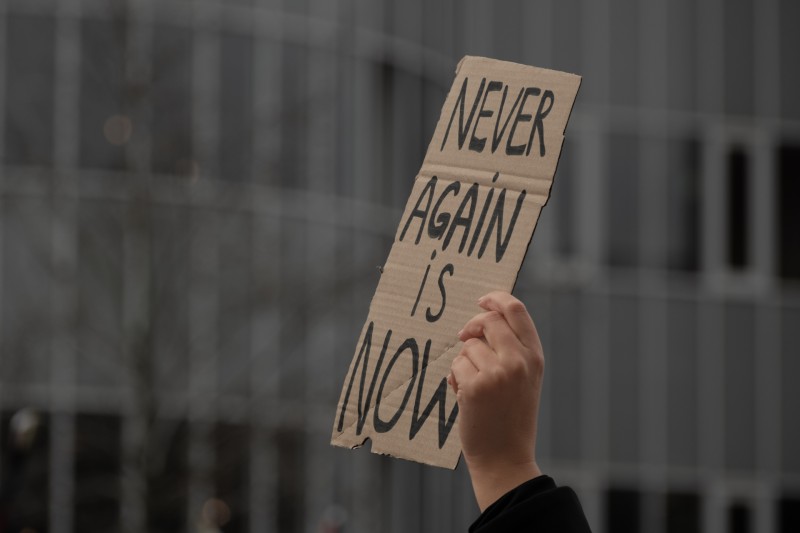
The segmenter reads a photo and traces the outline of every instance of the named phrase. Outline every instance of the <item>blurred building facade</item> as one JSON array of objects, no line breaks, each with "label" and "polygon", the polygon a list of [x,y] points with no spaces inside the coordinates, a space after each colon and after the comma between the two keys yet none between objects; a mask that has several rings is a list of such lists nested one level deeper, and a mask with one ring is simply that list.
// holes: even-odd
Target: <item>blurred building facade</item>
[{"label": "blurred building facade", "polygon": [[[800,386],[800,133],[800,5],[790,0],[576,0],[512,1],[228,0],[6,0],[0,4],[0,308],[1,509],[9,530],[60,533],[103,531],[351,532],[464,531],[477,514],[463,464],[455,473],[328,446],[338,391],[405,202],[460,56],[486,55],[584,75],[550,202],[541,219],[515,292],[529,304],[542,336],[548,365],[538,449],[542,468],[578,491],[596,533],[786,532],[800,530]],[[19,440],[19,418],[42,429]]]}]

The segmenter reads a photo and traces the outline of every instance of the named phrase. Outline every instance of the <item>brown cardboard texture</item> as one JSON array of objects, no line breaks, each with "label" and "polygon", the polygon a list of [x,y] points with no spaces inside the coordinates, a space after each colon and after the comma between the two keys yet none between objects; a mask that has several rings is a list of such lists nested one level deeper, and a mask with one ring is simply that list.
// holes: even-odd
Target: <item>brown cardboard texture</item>
[{"label": "brown cardboard texture", "polygon": [[461,453],[456,397],[445,381],[452,361],[462,348],[456,333],[478,311],[477,298],[493,290],[512,290],[541,210],[547,201],[563,142],[563,135],[580,83],[580,76],[480,57],[465,57],[460,63],[425,158],[403,214],[344,383],[334,421],[331,444],[355,449],[371,439],[373,452],[454,469]]}]

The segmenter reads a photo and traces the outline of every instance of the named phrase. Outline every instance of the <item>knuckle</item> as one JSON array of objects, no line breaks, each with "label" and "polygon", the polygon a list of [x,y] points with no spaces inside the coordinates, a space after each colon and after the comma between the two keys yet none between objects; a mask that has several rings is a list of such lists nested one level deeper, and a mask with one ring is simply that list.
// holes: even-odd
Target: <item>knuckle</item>
[{"label": "knuckle", "polygon": [[502,316],[499,312],[495,311],[490,311],[488,312],[487,312],[484,319],[487,325],[504,319],[503,318]]},{"label": "knuckle", "polygon": [[502,385],[508,381],[508,373],[506,369],[500,365],[496,365],[489,373],[489,380],[495,385]]},{"label": "knuckle", "polygon": [[528,313],[527,309],[524,303],[517,299],[513,299],[507,306],[507,311],[511,314],[523,315]]},{"label": "knuckle", "polygon": [[488,315],[489,319],[494,320],[501,320],[503,319],[503,315],[498,311],[493,310],[489,312],[488,311]]},{"label": "knuckle", "polygon": [[470,391],[470,394],[477,398],[486,394],[492,390],[492,379],[486,379],[486,376],[483,376],[482,379],[475,380],[472,384]]},{"label": "knuckle", "polygon": [[543,353],[538,350],[533,352],[531,360],[535,369],[540,372],[544,370],[545,364],[545,359]]},{"label": "knuckle", "polygon": [[523,359],[515,357],[509,360],[506,365],[506,369],[510,376],[527,376],[528,372],[528,368]]},{"label": "knuckle", "polygon": [[474,350],[480,346],[481,342],[478,338],[471,338],[464,342],[462,349],[462,353],[466,353]]}]

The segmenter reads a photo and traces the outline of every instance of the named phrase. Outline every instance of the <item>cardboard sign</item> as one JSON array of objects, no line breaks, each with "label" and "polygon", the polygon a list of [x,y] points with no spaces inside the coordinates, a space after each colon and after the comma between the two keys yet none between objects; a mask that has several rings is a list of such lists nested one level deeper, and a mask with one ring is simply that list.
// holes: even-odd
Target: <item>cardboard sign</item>
[{"label": "cardboard sign", "polygon": [[541,210],[547,201],[563,142],[563,135],[580,83],[580,76],[479,57],[465,57],[460,63],[430,145],[401,220],[345,380],[334,421],[331,444],[355,449],[371,439],[373,452],[454,469],[461,453],[456,398],[446,381],[451,363],[462,347],[456,334],[468,320],[480,311],[476,299],[492,290],[512,290]]}]

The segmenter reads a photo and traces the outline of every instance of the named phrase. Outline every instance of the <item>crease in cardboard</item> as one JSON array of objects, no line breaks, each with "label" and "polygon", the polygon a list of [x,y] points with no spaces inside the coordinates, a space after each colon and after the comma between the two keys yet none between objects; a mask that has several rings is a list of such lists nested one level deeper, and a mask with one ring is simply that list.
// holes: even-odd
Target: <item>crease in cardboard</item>
[{"label": "crease in cardboard", "polygon": [[[334,420],[331,444],[349,448],[361,447],[371,440],[371,452],[453,469],[460,458],[457,401],[445,378],[461,344],[455,335],[467,320],[480,311],[475,300],[490,290],[512,290],[541,211],[548,199],[563,144],[564,133],[580,82],[579,76],[490,59],[467,56],[457,64],[455,80],[447,96],[424,161],[415,180],[381,275],[344,381]],[[503,106],[508,95],[519,95],[513,110]]]}]

